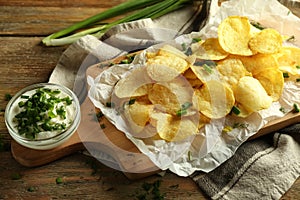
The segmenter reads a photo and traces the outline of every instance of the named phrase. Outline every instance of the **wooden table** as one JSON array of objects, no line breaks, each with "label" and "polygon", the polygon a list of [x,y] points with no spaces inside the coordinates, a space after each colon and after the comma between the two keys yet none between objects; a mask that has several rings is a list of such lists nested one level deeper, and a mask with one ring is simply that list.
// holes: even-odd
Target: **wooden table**
[{"label": "wooden table", "polygon": [[[78,21],[124,1],[120,0],[101,1],[95,0],[67,0],[63,1],[57,0],[40,1],[29,0],[25,1],[13,0],[0,0],[0,43],[1,47],[0,54],[0,121],[0,199],[125,199],[134,199],[145,192],[142,188],[143,183],[152,183],[156,181],[161,181],[160,191],[168,199],[207,199],[191,179],[180,177],[168,172],[163,177],[156,175],[133,181],[126,178],[123,173],[112,169],[98,162],[94,159],[79,152],[41,167],[29,168],[22,166],[14,160],[10,152],[10,138],[4,122],[4,110],[7,103],[6,97],[8,93],[13,95],[19,90],[28,85],[41,82],[47,82],[50,75],[62,53],[68,47],[45,47],[40,43],[43,37]],[[300,199],[300,178],[281,199]],[[58,177],[62,178],[62,184],[55,183]]]}]

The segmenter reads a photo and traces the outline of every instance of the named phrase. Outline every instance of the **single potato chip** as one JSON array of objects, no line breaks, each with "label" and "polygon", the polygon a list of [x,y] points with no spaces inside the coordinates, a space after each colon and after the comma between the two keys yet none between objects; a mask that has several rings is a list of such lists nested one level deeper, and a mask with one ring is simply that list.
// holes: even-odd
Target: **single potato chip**
[{"label": "single potato chip", "polygon": [[203,43],[199,44],[199,45],[198,49],[194,52],[192,53],[198,58],[208,60],[220,60],[226,58],[229,54],[229,53],[223,50],[219,43],[219,42],[218,38],[207,38]]},{"label": "single potato chip", "polygon": [[[142,104],[142,107],[143,111],[139,111],[136,109],[140,106],[136,106],[136,108],[129,108],[132,105],[126,105],[123,112],[122,111],[122,116],[126,123],[130,129],[130,133],[133,137],[140,138],[148,138],[152,137],[157,134],[156,128],[150,124],[150,114],[152,110],[153,105],[148,105],[150,109],[149,110],[145,107],[143,107],[147,105]],[[138,119],[140,115],[144,119]]]},{"label": "single potato chip", "polygon": [[154,112],[150,115],[152,123],[156,128],[157,132],[160,137],[161,138],[167,141],[179,141],[184,139],[192,135],[193,135],[197,134],[198,128],[196,124],[191,120],[188,118],[178,118],[166,113],[158,112]]},{"label": "single potato chip", "polygon": [[259,81],[266,91],[268,95],[272,97],[273,99],[273,101],[278,101],[282,94],[284,85],[284,80],[282,72],[278,69],[267,68],[256,75],[255,78],[259,80]]},{"label": "single potato chip", "polygon": [[278,53],[274,55],[278,62],[278,65],[281,67],[293,67],[300,66],[300,48],[293,47],[289,47],[285,46],[286,47],[282,47]]},{"label": "single potato chip", "polygon": [[227,86],[220,81],[214,80],[212,80],[205,83],[204,83],[203,87],[200,88],[195,90],[193,102],[197,107],[200,112],[207,117],[212,119],[216,119],[224,117],[228,114],[229,114],[235,102],[233,91]]},{"label": "single potato chip", "polygon": [[[191,136],[199,134],[198,133],[198,123],[195,123],[195,120],[191,119],[194,117],[192,115],[192,117],[174,118],[172,119],[174,119],[172,124],[176,123],[174,124],[180,123],[179,128],[178,132],[177,132],[172,140],[173,141],[180,141],[185,139]],[[195,118],[197,118],[196,116]]]},{"label": "single potato chip", "polygon": [[153,87],[149,90],[148,97],[152,104],[158,109],[168,113],[171,114],[175,115],[176,113],[179,109],[181,104],[180,103],[175,93],[173,92],[167,87],[163,85],[157,83],[153,85]]},{"label": "single potato chip", "polygon": [[157,55],[162,56],[174,56],[179,57],[183,59],[186,59],[187,57],[187,55],[183,53],[183,52],[176,48],[170,45],[165,45],[163,46],[158,50]]},{"label": "single potato chip", "polygon": [[269,28],[265,29],[264,29],[260,32],[250,39],[249,44],[250,49],[254,52],[256,52],[266,54],[270,54],[278,52],[281,47],[283,42],[281,34],[277,31],[273,29]]},{"label": "single potato chip", "polygon": [[221,76],[221,80],[228,84],[229,87],[233,89],[236,85],[238,83],[239,79],[245,76],[251,76],[251,73],[248,72],[241,61],[241,60],[234,58],[227,58],[227,59],[220,61],[217,65],[217,69],[219,72]]},{"label": "single potato chip", "polygon": [[193,65],[190,66],[190,68],[197,77],[202,83],[204,83],[211,80],[219,80],[220,78],[219,74],[217,70],[214,62],[212,61],[210,61],[214,63],[205,64],[207,63],[205,62],[197,62]]},{"label": "single potato chip", "polygon": [[188,62],[184,59],[180,57],[176,56],[172,54],[167,53],[167,55],[158,55],[147,60],[147,65],[160,65],[165,66],[171,68],[175,70],[180,74],[185,72],[189,67],[189,66]]},{"label": "single potato chip", "polygon": [[247,111],[251,112],[255,112],[260,110],[269,108],[273,100],[270,96],[269,96],[264,88],[258,80],[254,78],[249,76],[245,76],[240,79],[236,87],[234,92],[235,100],[243,106]]},{"label": "single potato chip", "polygon": [[220,46],[227,52],[231,54],[238,55],[248,56],[253,55],[253,51],[249,48],[248,44],[251,38],[251,25],[247,17],[235,16],[231,16],[222,21],[218,28],[218,37]]},{"label": "single potato chip", "polygon": [[136,102],[130,105],[128,105],[128,110],[130,115],[130,119],[136,124],[139,126],[143,126],[143,127],[149,122],[150,118],[150,111],[152,111],[153,107],[153,105],[148,105],[142,104],[136,101]]},{"label": "single potato chip", "polygon": [[193,89],[189,83],[183,76],[180,76],[175,79],[171,81],[162,83],[157,83],[153,85],[153,87],[149,90],[148,97],[152,104],[153,104],[159,109],[170,114],[175,115],[177,114],[178,110],[180,110],[181,106],[182,105],[188,102],[191,103],[193,94]]},{"label": "single potato chip", "polygon": [[248,71],[254,76],[260,72],[268,68],[277,69],[279,68],[278,62],[274,56],[270,54],[257,54],[252,56],[246,57],[248,56],[243,56],[237,57],[240,59],[247,70]]},{"label": "single potato chip", "polygon": [[137,68],[132,70],[127,76],[123,78],[118,81],[114,88],[114,92],[117,97],[122,98],[126,98],[138,96],[142,96],[148,93],[148,86],[145,86],[152,83],[153,82],[151,78],[148,75],[145,67],[139,67]]},{"label": "single potato chip", "polygon": [[173,80],[176,77],[180,75],[180,73],[176,70],[167,66],[158,64],[148,64],[147,67],[147,72],[150,78],[157,82],[165,82]]}]

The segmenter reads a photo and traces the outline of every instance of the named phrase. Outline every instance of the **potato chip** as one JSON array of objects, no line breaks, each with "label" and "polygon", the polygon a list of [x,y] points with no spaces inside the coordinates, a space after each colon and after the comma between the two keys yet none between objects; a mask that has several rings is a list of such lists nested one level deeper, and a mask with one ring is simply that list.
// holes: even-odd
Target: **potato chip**
[{"label": "potato chip", "polygon": [[187,57],[184,53],[174,47],[173,47],[169,45],[165,45],[158,51],[156,56],[148,58],[147,63],[151,65],[151,64],[156,65],[166,66],[177,71],[179,73],[184,73],[189,67],[189,65],[187,61],[185,60]]},{"label": "potato chip", "polygon": [[226,58],[229,54],[229,53],[223,50],[219,43],[219,42],[218,38],[208,38],[202,43],[201,44],[195,52],[192,53],[197,56],[197,58],[208,60],[220,60]]},{"label": "potato chip", "polygon": [[150,51],[146,52],[146,58],[149,59],[155,57],[157,54],[157,52],[148,52]]},{"label": "potato chip", "polygon": [[156,108],[171,114],[176,114],[176,113],[180,107],[180,103],[175,93],[174,93],[167,87],[163,85],[159,84],[154,84],[152,88],[149,90],[148,97],[152,104],[155,105]]},{"label": "potato chip", "polygon": [[162,84],[171,90],[176,96],[181,106],[182,105],[186,103],[191,103],[194,90],[193,89],[189,83],[182,75],[171,81],[164,83],[160,83]]},{"label": "potato chip", "polygon": [[191,68],[190,68],[186,70],[183,75],[185,77],[188,79],[198,79],[195,73],[193,72]]},{"label": "potato chip", "polygon": [[264,29],[260,32],[250,39],[249,44],[250,49],[254,52],[256,52],[266,54],[270,54],[278,52],[279,50],[282,46],[282,42],[283,42],[281,34],[277,31],[273,29],[269,28],[268,29]]},{"label": "potato chip", "polygon": [[276,55],[275,53],[275,58],[276,58],[280,67],[291,67],[300,66],[300,48],[292,47],[282,47],[278,53]]},{"label": "potato chip", "polygon": [[205,83],[204,84],[202,88],[198,89],[195,90],[193,102],[197,107],[200,112],[207,117],[212,119],[216,119],[224,117],[230,112],[235,102],[233,91],[227,86],[220,81],[214,80],[212,80]]},{"label": "potato chip", "polygon": [[190,84],[192,88],[199,88],[203,85],[203,81],[202,83],[198,78],[194,79],[187,79],[187,80]]},{"label": "potato chip", "polygon": [[237,57],[240,59],[247,70],[247,71],[251,72],[253,76],[254,76],[260,72],[268,68],[277,69],[279,68],[278,62],[274,56],[270,54],[255,54],[257,55],[249,56],[250,57],[243,56]]},{"label": "potato chip", "polygon": [[[198,133],[198,123],[195,123],[195,121],[192,115],[192,117],[174,118],[173,119],[172,124],[175,124],[180,123],[179,128],[178,132],[177,132],[172,140],[173,141],[180,141],[184,139],[185,139],[190,136],[197,135]],[[197,118],[196,116],[195,118]]]},{"label": "potato chip", "polygon": [[287,82],[287,81],[300,82],[300,69],[295,66],[294,67],[292,66],[281,66],[283,67],[279,67],[279,69],[282,73],[283,78],[284,76],[284,81]]},{"label": "potato chip", "polygon": [[199,118],[198,129],[199,129],[203,128],[206,124],[210,123],[211,119],[199,112]]},{"label": "potato chip", "polygon": [[166,66],[165,65],[155,64],[148,64],[147,68],[147,72],[150,78],[157,82],[165,82],[173,80],[176,77],[180,75],[180,73],[174,69]]},{"label": "potato chip", "polygon": [[250,49],[248,45],[249,41],[251,38],[251,25],[248,19],[249,18],[238,16],[231,16],[222,21],[218,28],[218,37],[220,46],[227,52],[231,54],[248,56],[253,55],[253,53],[251,49]]},{"label": "potato chip", "polygon": [[195,74],[191,69],[190,67],[188,70],[187,69],[183,75],[187,80],[190,83],[191,87],[196,88],[200,88],[203,84],[201,80],[199,79],[198,78]]},{"label": "potato chip", "polygon": [[[135,112],[136,111],[138,112],[130,113],[129,106],[130,105],[126,105],[125,108],[126,109],[122,112],[122,116],[129,127],[131,131],[130,132],[131,135],[138,138],[147,138],[152,137],[157,134],[156,127],[152,126],[150,123],[150,115],[147,115],[146,116],[146,112],[141,113],[134,108]],[[135,114],[141,114],[145,117],[144,119],[146,123],[143,126],[144,122],[142,120],[138,119],[139,116]],[[152,110],[152,109],[149,110],[149,114],[153,111]],[[153,105],[147,105],[151,107]],[[146,120],[146,119],[148,119],[147,123]],[[144,106],[146,105],[141,104]]]},{"label": "potato chip", "polygon": [[184,59],[188,58],[187,57],[187,55],[183,53],[183,52],[176,48],[170,45],[165,45],[163,46],[158,50],[157,55],[162,56],[174,56]]},{"label": "potato chip", "polygon": [[175,115],[177,114],[178,110],[180,110],[181,106],[182,105],[187,102],[192,102],[192,100],[193,90],[189,83],[183,78],[185,77],[179,77],[169,82],[163,83],[157,83],[153,85],[152,89],[149,90],[148,97],[152,104],[153,104],[159,109],[170,114]]},{"label": "potato chip", "polygon": [[197,62],[193,65],[190,66],[190,68],[197,77],[202,83],[204,83],[211,80],[218,80],[220,79],[219,74],[217,70],[213,61],[209,61],[207,65],[206,62]]},{"label": "potato chip", "polygon": [[261,84],[264,88],[266,90],[267,94],[273,98],[273,101],[278,101],[282,94],[283,89],[284,85],[284,79],[281,71],[278,69],[276,69],[268,68],[264,70],[259,72],[260,73],[256,74],[255,78],[258,79]]},{"label": "potato chip", "polygon": [[130,105],[128,105],[128,110],[130,115],[130,119],[136,124],[139,126],[143,126],[143,127],[149,122],[150,118],[150,112],[153,108],[153,105],[148,105],[142,104],[136,101],[136,102]]},{"label": "potato chip", "polygon": [[277,60],[279,65],[279,69],[282,71],[285,78],[283,79],[286,81],[294,81],[299,82],[300,74],[300,49],[295,47],[282,47],[280,50],[275,56]]},{"label": "potato chip", "polygon": [[118,81],[114,88],[114,92],[118,98],[125,98],[137,96],[142,96],[148,93],[148,86],[145,86],[148,84],[153,82],[149,76],[147,75],[146,68],[144,67],[138,67],[140,68],[133,69],[127,76],[123,78]]},{"label": "potato chip", "polygon": [[166,113],[158,112],[153,112],[151,115],[152,124],[154,124],[157,130],[158,135],[163,139],[167,141],[179,141],[184,139],[192,135],[193,135],[197,134],[198,128],[196,124],[191,120],[188,118],[178,118]]},{"label": "potato chip", "polygon": [[217,69],[221,75],[221,80],[228,84],[228,85],[230,88],[234,88],[238,82],[241,77],[247,76],[251,75],[245,68],[241,60],[234,58],[229,58],[222,61],[218,62],[217,67]]},{"label": "potato chip", "polygon": [[263,86],[261,84],[258,80],[254,78],[249,76],[245,76],[240,79],[235,89],[234,94],[236,101],[242,105],[247,111],[251,112],[255,112],[264,109],[268,108],[271,104],[273,100],[267,93]]},{"label": "potato chip", "polygon": [[147,94],[142,96],[138,96],[134,97],[135,100],[141,104],[146,105],[151,104],[151,103],[148,97],[148,93],[149,89],[153,88],[152,87],[152,84],[148,84],[147,86],[148,90],[147,88]]}]

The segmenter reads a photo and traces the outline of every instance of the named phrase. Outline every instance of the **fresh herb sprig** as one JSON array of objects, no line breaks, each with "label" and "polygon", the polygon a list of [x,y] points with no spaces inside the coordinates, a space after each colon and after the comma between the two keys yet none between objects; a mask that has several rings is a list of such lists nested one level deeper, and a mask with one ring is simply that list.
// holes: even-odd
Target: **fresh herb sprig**
[{"label": "fresh herb sprig", "polygon": [[[52,34],[43,39],[42,42],[47,46],[58,46],[70,44],[82,37],[89,34],[99,38],[108,30],[112,27],[119,24],[141,19],[150,18],[154,19],[171,12],[179,9],[187,5],[190,5],[194,2],[191,0],[138,0],[140,1],[133,0],[129,0],[105,11],[97,14],[84,20],[74,24],[62,30]],[[103,20],[109,19],[133,11],[137,11],[118,20],[108,23],[103,24]]]},{"label": "fresh herb sprig", "polygon": [[185,102],[185,103],[181,105],[181,107],[176,113],[177,116],[180,117],[186,114],[187,114],[187,109],[191,107],[192,105],[193,104],[189,102]]},{"label": "fresh herb sprig", "polygon": [[36,90],[32,96],[26,96],[22,95],[20,99],[25,99],[19,102],[18,105],[22,110],[21,112],[15,115],[14,119],[17,123],[17,129],[20,135],[24,134],[26,138],[35,139],[37,134],[44,131],[60,131],[66,129],[66,124],[64,123],[55,122],[51,119],[58,117],[61,119],[66,119],[66,112],[65,107],[72,104],[72,100],[69,96],[61,98],[57,96],[61,93],[60,90],[54,90],[47,88],[41,88]]}]

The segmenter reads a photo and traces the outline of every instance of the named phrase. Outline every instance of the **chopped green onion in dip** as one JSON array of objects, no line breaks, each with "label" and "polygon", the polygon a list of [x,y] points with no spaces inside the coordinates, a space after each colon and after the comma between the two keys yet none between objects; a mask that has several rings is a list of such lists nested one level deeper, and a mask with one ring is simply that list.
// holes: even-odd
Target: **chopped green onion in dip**
[{"label": "chopped green onion in dip", "polygon": [[18,133],[23,136],[29,139],[43,139],[47,138],[52,137],[66,130],[71,123],[73,122],[74,118],[74,110],[73,101],[68,95],[57,89],[52,89],[43,87],[43,88],[36,89],[27,92],[20,97],[14,109],[14,115],[13,122]]}]

